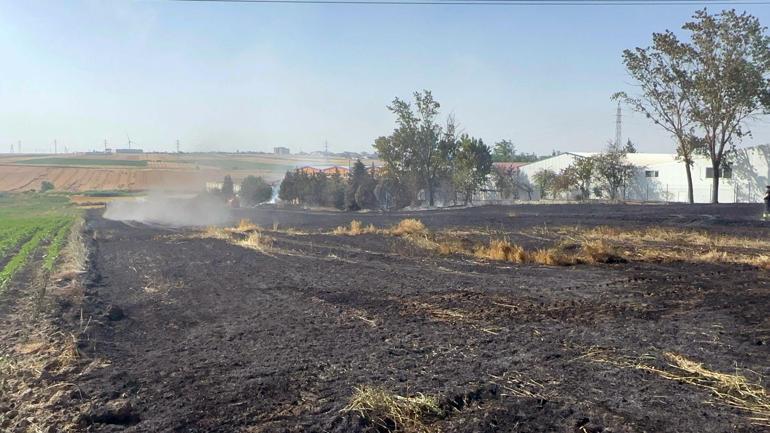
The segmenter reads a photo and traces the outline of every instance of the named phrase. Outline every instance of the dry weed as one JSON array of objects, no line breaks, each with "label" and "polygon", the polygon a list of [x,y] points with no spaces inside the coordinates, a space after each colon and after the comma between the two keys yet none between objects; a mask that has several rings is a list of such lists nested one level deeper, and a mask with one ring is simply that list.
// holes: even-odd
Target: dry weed
[{"label": "dry weed", "polygon": [[237,230],[241,232],[245,232],[250,231],[257,230],[260,228],[248,219],[241,219],[238,223],[236,227]]},{"label": "dry weed", "polygon": [[264,234],[260,231],[254,231],[248,235],[245,239],[237,242],[238,245],[249,248],[263,251],[271,249],[273,245],[275,240],[271,237]]},{"label": "dry weed", "polygon": [[[602,351],[594,350],[588,352],[583,356],[598,362],[602,362],[625,368],[633,368],[649,372],[664,378],[688,384],[709,390],[718,400],[727,405],[747,412],[751,414],[750,420],[754,423],[765,426],[770,426],[770,396],[759,380],[755,382],[750,381],[746,376],[737,371],[733,373],[724,373],[709,369],[701,363],[692,360],[680,354],[666,351],[663,355],[668,362],[669,369],[655,367],[646,363],[641,359],[634,359],[626,357],[610,356]],[[647,358],[655,358],[648,355]]]},{"label": "dry weed", "polygon": [[386,431],[397,432],[417,432],[421,433],[430,431],[425,423],[426,418],[441,416],[443,412],[439,405],[438,400],[434,397],[421,394],[409,397],[400,396],[378,387],[369,386],[357,387],[348,404],[342,411],[347,412],[356,412],[371,425]]},{"label": "dry weed", "polygon": [[394,236],[413,235],[427,235],[428,231],[426,227],[420,220],[412,218],[408,218],[400,221],[399,223],[388,230],[388,233]]},{"label": "dry weed", "polygon": [[531,262],[543,265],[554,266],[565,266],[577,264],[578,260],[575,256],[568,254],[561,250],[561,248],[556,247],[554,248],[550,248],[538,249],[529,255]]},{"label": "dry weed", "polygon": [[506,261],[516,263],[524,263],[528,261],[529,257],[525,250],[520,246],[513,244],[506,240],[492,240],[488,245],[477,248],[473,253],[475,257],[499,261]]},{"label": "dry weed", "polygon": [[377,228],[374,225],[370,224],[368,226],[364,226],[360,221],[356,220],[352,220],[349,226],[339,226],[332,231],[332,234],[337,235],[342,235],[355,236],[363,234],[373,234],[378,232]]},{"label": "dry weed", "polygon": [[625,261],[621,254],[616,247],[604,240],[599,239],[586,241],[581,244],[580,260],[585,263],[615,263]]}]

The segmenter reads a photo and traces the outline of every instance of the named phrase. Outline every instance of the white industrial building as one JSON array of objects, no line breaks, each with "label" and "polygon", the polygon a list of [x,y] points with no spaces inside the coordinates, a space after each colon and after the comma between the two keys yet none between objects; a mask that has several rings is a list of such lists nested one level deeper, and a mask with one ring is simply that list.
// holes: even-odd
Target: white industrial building
[{"label": "white industrial building", "polygon": [[[636,167],[636,176],[627,185],[622,193],[627,200],[682,202],[687,201],[687,181],[684,163],[676,159],[675,154],[628,153],[628,162]],[[762,145],[754,147],[736,150],[729,159],[728,165],[723,171],[719,189],[719,201],[724,203],[735,202],[761,202],[767,185],[770,185],[770,145]],[[594,153],[568,152],[522,166],[518,169],[519,183],[529,191],[519,195],[521,199],[540,199],[538,188],[533,186],[532,176],[539,171],[547,169],[558,173],[569,166],[577,158],[589,157]],[[713,177],[710,160],[705,157],[697,157],[692,168],[694,202],[710,203]],[[569,193],[569,198],[575,197],[577,192]]]}]

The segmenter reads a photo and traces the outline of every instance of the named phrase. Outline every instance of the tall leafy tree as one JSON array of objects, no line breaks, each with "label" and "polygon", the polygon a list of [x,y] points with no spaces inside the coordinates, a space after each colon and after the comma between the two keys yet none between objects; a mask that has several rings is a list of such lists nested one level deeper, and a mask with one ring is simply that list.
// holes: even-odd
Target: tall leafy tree
[{"label": "tall leafy tree", "polygon": [[750,134],[745,122],[770,108],[770,38],[757,18],[744,12],[739,14],[734,10],[726,10],[712,16],[704,9],[696,12],[692,21],[685,24],[682,28],[690,32],[690,43],[684,44],[691,69],[688,78],[692,91],[688,100],[692,117],[702,135],[703,144],[712,164],[713,174],[712,203],[718,203],[719,181],[727,151],[744,136]]},{"label": "tall leafy tree", "polygon": [[272,196],[272,187],[262,177],[248,176],[241,182],[240,190],[239,194],[245,204],[252,205],[262,203],[268,201]]},{"label": "tall leafy tree", "polygon": [[464,133],[460,138],[457,152],[452,165],[452,178],[455,188],[463,194],[463,199],[466,205],[471,201],[474,192],[485,183],[492,167],[492,156],[489,149],[481,139],[473,138]]},{"label": "tall leafy tree", "polygon": [[226,175],[224,178],[221,190],[222,195],[226,197],[230,197],[234,194],[234,190],[233,181],[230,175]]},{"label": "tall leafy tree", "polygon": [[430,206],[434,206],[434,194],[439,181],[448,171],[450,162],[456,149],[455,127],[454,120],[451,115],[443,126],[438,121],[440,104],[433,97],[431,91],[414,92],[414,105],[396,97],[388,108],[396,117],[396,128],[389,137],[382,137],[375,141],[375,147],[380,157],[385,163],[387,171],[400,174],[411,173],[420,186],[425,189]]},{"label": "tall leafy tree", "polygon": [[541,200],[545,198],[548,193],[554,193],[554,185],[557,177],[557,173],[550,169],[541,169],[533,174],[533,179],[534,184],[538,187]]},{"label": "tall leafy tree", "polygon": [[603,189],[611,200],[619,200],[621,188],[625,188],[632,179],[634,174],[635,167],[627,161],[627,157],[628,149],[624,146],[619,146],[615,143],[610,142],[605,152],[594,156],[594,168],[597,180],[600,182],[600,189]]},{"label": "tall leafy tree", "polygon": [[576,157],[573,163],[564,170],[561,176],[565,176],[569,184],[578,188],[582,199],[585,200],[590,197],[591,187],[591,183],[595,176],[596,160],[594,157]]},{"label": "tall leafy tree", "polygon": [[516,161],[516,150],[514,145],[511,140],[503,139],[503,140],[496,142],[493,149],[492,158],[494,162],[511,162]]}]

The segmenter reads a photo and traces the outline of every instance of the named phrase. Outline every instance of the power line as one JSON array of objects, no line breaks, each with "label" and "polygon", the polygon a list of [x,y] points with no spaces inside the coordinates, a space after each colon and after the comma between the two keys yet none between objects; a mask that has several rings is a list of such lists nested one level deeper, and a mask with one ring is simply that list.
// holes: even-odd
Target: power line
[{"label": "power line", "polygon": [[586,0],[582,1],[574,0],[546,0],[542,1],[524,0],[168,0],[177,2],[214,3],[296,4],[301,5],[322,5],[326,4],[339,5],[412,5],[473,6],[687,6],[710,5],[769,5],[770,1],[766,0],[672,0],[668,1],[662,0]]}]

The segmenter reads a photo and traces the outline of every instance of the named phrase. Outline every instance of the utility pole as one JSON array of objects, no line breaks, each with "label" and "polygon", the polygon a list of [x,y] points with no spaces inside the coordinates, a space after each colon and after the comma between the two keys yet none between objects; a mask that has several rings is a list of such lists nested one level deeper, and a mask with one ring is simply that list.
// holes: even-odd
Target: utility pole
[{"label": "utility pole", "polygon": [[55,138],[54,143],[54,154],[57,154],[57,141]]},{"label": "utility pole", "polygon": [[104,139],[104,150],[106,154],[108,144],[107,139]]},{"label": "utility pole", "polygon": [[13,154],[14,152],[14,146],[15,145],[11,144],[10,149],[10,153]]},{"label": "utility pole", "polygon": [[622,139],[622,121],[621,106],[619,101],[618,103],[616,115],[616,130],[615,145],[619,148],[622,144],[621,145]]}]

